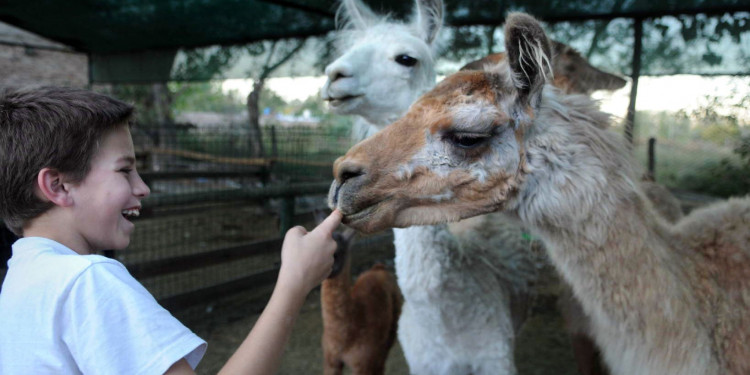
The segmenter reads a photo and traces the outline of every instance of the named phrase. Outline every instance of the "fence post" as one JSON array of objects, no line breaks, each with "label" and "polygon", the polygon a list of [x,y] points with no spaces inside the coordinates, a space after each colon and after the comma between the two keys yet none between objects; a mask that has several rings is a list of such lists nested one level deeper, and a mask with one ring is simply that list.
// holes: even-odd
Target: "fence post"
[{"label": "fence post", "polygon": [[271,157],[274,158],[278,157],[278,149],[276,131],[275,125],[271,125],[270,127],[271,137],[271,149],[272,147],[271,153]]},{"label": "fence post", "polygon": [[648,143],[648,167],[647,178],[651,181],[655,181],[655,145],[656,141],[655,137],[650,137]]},{"label": "fence post", "polygon": [[282,198],[281,206],[280,221],[280,229],[279,227],[280,235],[283,237],[286,233],[292,226],[293,222],[295,207],[295,196],[286,196]]}]

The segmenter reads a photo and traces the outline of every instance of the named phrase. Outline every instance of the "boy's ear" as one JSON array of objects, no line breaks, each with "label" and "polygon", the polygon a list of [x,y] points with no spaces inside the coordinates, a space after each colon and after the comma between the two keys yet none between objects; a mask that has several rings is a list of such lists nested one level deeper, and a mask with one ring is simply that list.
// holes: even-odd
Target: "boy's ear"
[{"label": "boy's ear", "polygon": [[57,170],[52,168],[44,168],[37,174],[37,188],[41,195],[40,198],[48,200],[58,206],[69,206],[72,204],[73,200],[67,185],[63,181],[63,174]]}]

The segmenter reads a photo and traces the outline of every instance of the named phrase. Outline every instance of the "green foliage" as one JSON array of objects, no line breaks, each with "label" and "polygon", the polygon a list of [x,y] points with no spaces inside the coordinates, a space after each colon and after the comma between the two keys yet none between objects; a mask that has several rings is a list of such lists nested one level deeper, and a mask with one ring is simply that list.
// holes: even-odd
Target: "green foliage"
[{"label": "green foliage", "polygon": [[93,86],[94,90],[107,94],[134,105],[136,109],[135,114],[137,123],[142,124],[160,124],[173,121],[169,107],[172,101],[168,91],[163,84],[155,83],[157,84],[120,84]]},{"label": "green foliage", "polygon": [[646,111],[637,111],[635,117],[635,124],[636,138],[645,139],[653,135],[658,139],[667,139],[672,141],[687,142],[691,140],[691,122],[685,113],[674,113],[662,111],[658,112]]},{"label": "green foliage", "polygon": [[[647,136],[656,136],[658,140],[656,151],[656,180],[671,187],[720,197],[741,196],[750,193],[750,130],[741,113],[746,111],[746,103],[750,100],[747,96],[738,98],[731,94],[723,97],[707,96],[699,107],[689,112],[683,111],[677,113],[657,112],[640,112],[636,113],[637,135],[642,146]],[[635,154],[645,160],[645,149],[638,149]]]},{"label": "green foliage", "polygon": [[270,108],[274,112],[282,112],[287,104],[285,100],[272,90],[271,90],[264,86],[259,99],[259,107],[261,111],[266,108]]},{"label": "green foliage", "polygon": [[179,81],[195,81],[202,80],[204,81],[214,79],[221,75],[229,66],[237,60],[241,50],[235,47],[210,47],[183,51],[183,57],[177,61],[172,73],[172,80]]},{"label": "green foliage", "polygon": [[495,26],[466,26],[452,29],[449,35],[447,48],[445,48],[445,57],[452,60],[468,62],[479,59],[490,53],[489,51],[500,52],[492,50],[496,47],[492,45],[492,40],[491,36],[496,28]]},{"label": "green foliage", "polygon": [[734,150],[738,157],[726,158],[721,159],[718,163],[708,163],[701,166],[692,173],[684,177],[682,181],[682,188],[720,197],[743,196],[750,193],[750,154],[747,153],[750,148],[750,135],[743,138],[739,145]]},{"label": "green foliage", "polygon": [[243,101],[237,93],[224,93],[221,88],[221,82],[217,81],[210,81],[206,82],[170,82],[169,88],[173,96],[173,110],[178,113],[182,112],[201,111],[227,113],[239,113],[245,111],[245,106]]}]

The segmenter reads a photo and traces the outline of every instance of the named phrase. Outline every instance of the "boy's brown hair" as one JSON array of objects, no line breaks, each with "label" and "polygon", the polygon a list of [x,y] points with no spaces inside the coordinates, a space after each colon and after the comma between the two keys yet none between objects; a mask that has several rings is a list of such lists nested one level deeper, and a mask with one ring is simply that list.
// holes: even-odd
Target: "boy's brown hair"
[{"label": "boy's brown hair", "polygon": [[92,159],[98,150],[99,141],[110,131],[130,122],[134,111],[133,106],[108,96],[83,89],[55,87],[43,87],[34,89],[16,90],[7,89],[0,94],[0,217],[15,234],[21,236],[24,224],[51,208],[54,204],[41,200],[35,193],[37,175],[41,169],[50,167],[64,174],[67,182],[81,182],[89,171]]}]

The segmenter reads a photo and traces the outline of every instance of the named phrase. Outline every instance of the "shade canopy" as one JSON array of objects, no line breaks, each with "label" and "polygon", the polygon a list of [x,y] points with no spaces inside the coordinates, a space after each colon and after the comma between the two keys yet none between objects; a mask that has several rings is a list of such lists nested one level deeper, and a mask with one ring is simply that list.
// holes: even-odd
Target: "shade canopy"
[{"label": "shade canopy", "polygon": [[[70,47],[91,57],[94,81],[106,81],[116,73],[145,80],[161,80],[171,68],[177,51],[210,46],[243,45],[259,41],[324,35],[334,29],[337,2],[329,0],[42,0],[3,0],[0,4],[0,20]],[[666,16],[703,14],[720,19],[724,15],[750,10],[750,0],[526,0],[444,0],[446,4],[446,23],[454,27],[478,25],[501,25],[509,11],[526,11],[551,24],[592,20],[605,21],[616,19],[652,19]],[[409,0],[364,0],[370,7],[379,12],[390,12],[397,18],[408,14],[414,4]],[[746,30],[749,26],[746,22],[738,25]],[[749,41],[736,40],[740,45]]]}]

